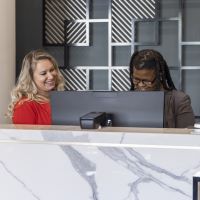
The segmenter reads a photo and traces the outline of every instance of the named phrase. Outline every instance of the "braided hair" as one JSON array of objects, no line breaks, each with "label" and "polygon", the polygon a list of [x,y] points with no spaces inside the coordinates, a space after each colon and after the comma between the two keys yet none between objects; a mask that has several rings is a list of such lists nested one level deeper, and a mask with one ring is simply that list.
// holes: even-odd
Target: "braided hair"
[{"label": "braided hair", "polygon": [[176,90],[175,86],[172,80],[170,73],[169,68],[167,64],[162,55],[158,52],[152,49],[145,49],[143,50],[134,52],[131,58],[129,67],[130,71],[131,90],[134,90],[133,76],[134,68],[139,69],[154,69],[156,72],[157,80],[162,84],[164,89],[167,90]]}]

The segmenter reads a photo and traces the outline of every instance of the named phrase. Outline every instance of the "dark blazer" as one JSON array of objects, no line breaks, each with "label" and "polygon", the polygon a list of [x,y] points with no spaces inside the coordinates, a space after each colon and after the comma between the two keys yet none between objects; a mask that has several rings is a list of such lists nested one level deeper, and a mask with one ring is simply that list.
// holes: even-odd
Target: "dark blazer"
[{"label": "dark blazer", "polygon": [[167,91],[165,94],[165,111],[164,124],[165,128],[184,128],[193,126],[195,122],[194,114],[191,105],[191,101],[189,96],[184,93],[180,91],[173,90],[171,91]]}]

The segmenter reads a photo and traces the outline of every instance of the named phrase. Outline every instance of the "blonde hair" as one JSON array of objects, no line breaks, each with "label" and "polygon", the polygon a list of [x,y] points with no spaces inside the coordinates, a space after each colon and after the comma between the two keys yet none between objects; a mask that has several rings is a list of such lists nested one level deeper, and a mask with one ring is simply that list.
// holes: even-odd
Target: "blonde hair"
[{"label": "blonde hair", "polygon": [[33,80],[33,73],[38,62],[42,60],[47,59],[52,63],[54,67],[57,72],[56,86],[55,89],[59,91],[64,90],[64,79],[62,75],[59,70],[58,65],[55,59],[50,54],[43,50],[39,49],[40,50],[35,50],[30,52],[24,57],[20,74],[18,78],[18,80],[15,87],[14,88],[11,93],[11,101],[8,107],[8,111],[6,115],[9,117],[12,117],[15,104],[22,98],[25,97],[29,100],[42,101],[42,96],[38,94],[38,90]]}]

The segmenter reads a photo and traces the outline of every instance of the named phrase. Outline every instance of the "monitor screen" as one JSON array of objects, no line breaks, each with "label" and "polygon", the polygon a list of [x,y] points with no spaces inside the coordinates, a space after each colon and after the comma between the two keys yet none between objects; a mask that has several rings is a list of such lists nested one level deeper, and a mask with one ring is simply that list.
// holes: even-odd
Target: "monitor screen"
[{"label": "monitor screen", "polygon": [[52,123],[58,125],[80,125],[80,118],[86,114],[92,112],[104,112],[112,115],[112,126],[121,127],[163,127],[164,109],[164,92],[162,91],[145,92],[127,91],[121,91],[117,92],[113,91],[52,91],[51,94]]}]

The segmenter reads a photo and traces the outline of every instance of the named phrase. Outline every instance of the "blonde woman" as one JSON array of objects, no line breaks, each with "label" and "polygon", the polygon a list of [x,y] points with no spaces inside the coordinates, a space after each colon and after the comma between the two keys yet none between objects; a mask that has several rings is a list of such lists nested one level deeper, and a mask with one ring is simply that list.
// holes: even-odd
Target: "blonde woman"
[{"label": "blonde woman", "polygon": [[64,90],[64,81],[62,76],[60,72],[56,61],[50,54],[43,50],[35,50],[30,52],[24,57],[20,74],[17,83],[15,87],[11,93],[11,102],[8,109],[8,115],[11,117],[14,124],[30,124],[51,125],[51,113],[49,95],[50,91],[55,90]]}]

